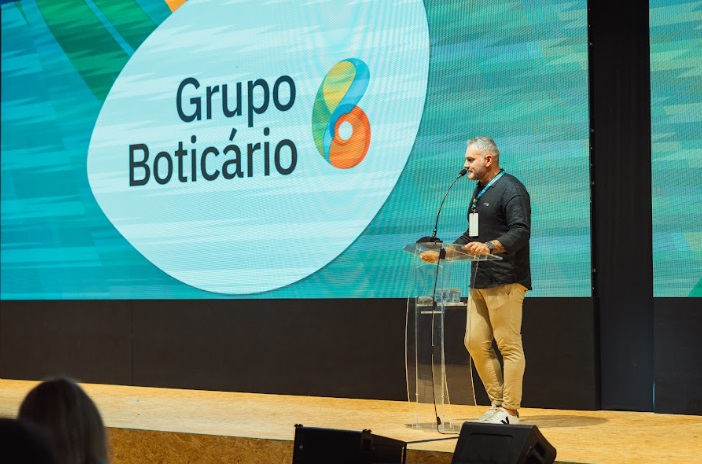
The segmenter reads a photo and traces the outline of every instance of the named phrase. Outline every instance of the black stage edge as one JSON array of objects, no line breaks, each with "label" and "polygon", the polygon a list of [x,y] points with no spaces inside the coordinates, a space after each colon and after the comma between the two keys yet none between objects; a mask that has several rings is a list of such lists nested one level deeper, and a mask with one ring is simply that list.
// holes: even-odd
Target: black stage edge
[{"label": "black stage edge", "polygon": [[[96,301],[3,301],[0,311],[0,378],[37,380],[59,373],[70,375],[83,382],[208,390],[393,400],[406,401],[404,342],[406,303],[404,299],[347,299],[341,300],[180,300]],[[595,326],[593,305],[591,298],[526,298],[524,311],[523,336],[527,359],[523,406],[565,409],[597,409]],[[480,382],[476,379],[479,400],[486,396]]]},{"label": "black stage edge", "polygon": [[613,14],[611,5],[604,2],[588,2],[589,36],[592,188],[593,294],[598,305],[601,388],[601,407],[605,409],[653,411],[653,360],[653,269],[652,256],[650,91],[648,2],[625,0],[617,4],[626,14]]}]

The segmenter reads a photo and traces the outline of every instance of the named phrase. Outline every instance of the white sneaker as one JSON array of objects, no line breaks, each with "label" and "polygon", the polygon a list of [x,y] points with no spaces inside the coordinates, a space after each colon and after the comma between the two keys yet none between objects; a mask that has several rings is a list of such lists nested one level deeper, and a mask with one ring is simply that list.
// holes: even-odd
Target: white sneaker
[{"label": "white sneaker", "polygon": [[489,422],[492,417],[498,412],[500,408],[493,406],[489,409],[482,415],[477,419],[477,422]]},{"label": "white sneaker", "polygon": [[498,410],[486,421],[487,423],[508,425],[513,424],[519,424],[519,417],[518,413],[514,416],[510,414],[503,408],[498,408]]}]

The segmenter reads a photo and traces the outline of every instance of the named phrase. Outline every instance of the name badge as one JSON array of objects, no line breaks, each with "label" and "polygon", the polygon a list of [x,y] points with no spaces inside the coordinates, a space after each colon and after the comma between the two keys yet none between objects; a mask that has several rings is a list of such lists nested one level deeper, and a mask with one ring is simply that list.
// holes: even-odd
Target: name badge
[{"label": "name badge", "polygon": [[472,237],[477,237],[479,234],[479,224],[478,213],[469,213],[469,236]]}]

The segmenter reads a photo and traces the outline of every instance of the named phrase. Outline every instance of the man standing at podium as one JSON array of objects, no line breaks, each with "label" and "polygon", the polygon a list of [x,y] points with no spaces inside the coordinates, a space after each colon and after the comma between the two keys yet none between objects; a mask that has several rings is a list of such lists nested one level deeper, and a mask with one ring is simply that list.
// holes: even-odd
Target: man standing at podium
[{"label": "man standing at podium", "polygon": [[[468,142],[464,166],[468,171],[469,179],[478,181],[468,208],[468,229],[455,243],[471,254],[497,254],[502,260],[477,261],[472,263],[465,344],[471,356],[491,402],[491,408],[480,417],[481,422],[504,424],[517,424],[519,420],[518,410],[521,404],[525,358],[522,346],[521,330],[523,301],[526,291],[531,289],[529,246],[531,213],[529,193],[519,180],[499,167],[499,151],[493,139],[481,135]],[[425,252],[420,257],[427,262],[435,262],[439,255],[435,252]],[[493,337],[503,358],[504,371],[501,367],[492,345]]]}]

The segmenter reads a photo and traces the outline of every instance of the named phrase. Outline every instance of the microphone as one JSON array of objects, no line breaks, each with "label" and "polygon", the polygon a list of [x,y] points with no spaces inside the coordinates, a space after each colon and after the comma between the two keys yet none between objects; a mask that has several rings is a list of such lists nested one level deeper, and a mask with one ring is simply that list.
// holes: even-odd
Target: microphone
[{"label": "microphone", "polygon": [[457,180],[466,175],[468,171],[466,168],[463,168],[454,180],[446,191],[443,197],[438,210],[433,231],[431,237],[422,237],[415,243],[434,244],[442,243],[442,240],[436,236],[437,233],[439,217],[444,203],[446,199],[448,194],[455,184]]}]

